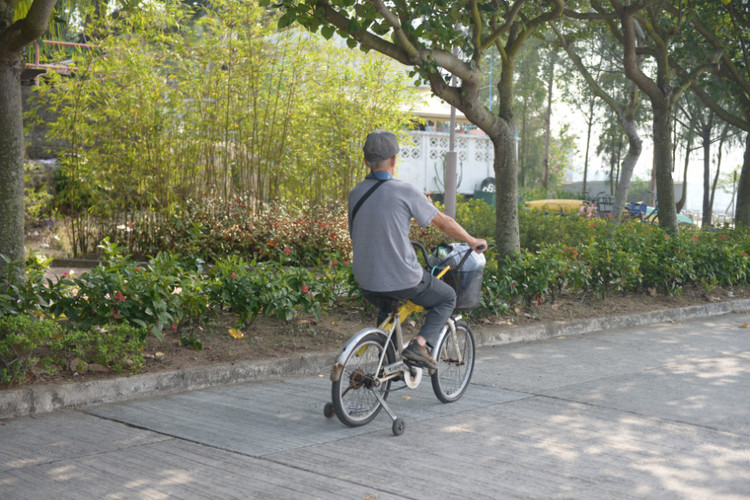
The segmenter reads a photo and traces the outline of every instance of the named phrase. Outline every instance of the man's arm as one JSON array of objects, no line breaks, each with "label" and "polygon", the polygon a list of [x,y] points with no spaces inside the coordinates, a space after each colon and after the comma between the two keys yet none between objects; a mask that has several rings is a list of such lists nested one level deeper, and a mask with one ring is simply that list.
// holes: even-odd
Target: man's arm
[{"label": "man's arm", "polygon": [[480,253],[484,252],[487,248],[487,243],[484,239],[472,237],[462,226],[451,217],[442,212],[438,212],[430,223],[450,237],[466,242],[475,252]]}]

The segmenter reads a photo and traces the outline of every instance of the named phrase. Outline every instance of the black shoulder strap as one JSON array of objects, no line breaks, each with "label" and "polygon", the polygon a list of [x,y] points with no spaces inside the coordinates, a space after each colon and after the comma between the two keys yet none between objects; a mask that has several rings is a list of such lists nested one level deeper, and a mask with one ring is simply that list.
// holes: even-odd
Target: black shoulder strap
[{"label": "black shoulder strap", "polygon": [[349,227],[350,235],[353,226],[353,222],[355,217],[361,206],[368,197],[388,179],[380,179],[377,183],[370,188],[358,201],[352,210],[352,214],[349,221]]}]

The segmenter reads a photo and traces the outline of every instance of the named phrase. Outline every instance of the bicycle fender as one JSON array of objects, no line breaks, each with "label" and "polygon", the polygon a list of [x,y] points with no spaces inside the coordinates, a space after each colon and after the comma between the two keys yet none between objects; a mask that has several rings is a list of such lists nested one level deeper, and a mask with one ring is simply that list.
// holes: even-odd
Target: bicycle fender
[{"label": "bicycle fender", "polygon": [[382,330],[373,327],[360,330],[351,337],[337,357],[335,361],[332,369],[330,378],[332,382],[338,381],[340,379],[344,364],[346,360],[351,354],[361,339],[370,334],[375,334],[381,336],[385,341],[387,338],[387,334]]},{"label": "bicycle fender", "polygon": [[[455,325],[462,319],[461,315],[453,315],[443,327],[438,335],[436,343],[434,344],[435,348],[441,344],[445,336],[455,329]],[[434,358],[434,352],[433,355]]]}]

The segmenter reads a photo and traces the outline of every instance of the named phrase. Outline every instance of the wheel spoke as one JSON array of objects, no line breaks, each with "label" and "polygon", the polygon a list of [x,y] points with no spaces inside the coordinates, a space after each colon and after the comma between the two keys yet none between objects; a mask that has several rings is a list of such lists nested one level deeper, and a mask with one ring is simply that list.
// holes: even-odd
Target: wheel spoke
[{"label": "wheel spoke", "polygon": [[451,402],[460,398],[465,391],[470,381],[474,364],[474,345],[473,336],[466,324],[457,324],[455,335],[447,335],[438,347],[439,351],[437,356],[438,368],[437,373],[432,377],[434,393],[442,402]]},{"label": "wheel spoke", "polygon": [[[345,362],[341,378],[333,384],[332,391],[333,403],[336,409],[336,414],[343,423],[352,426],[363,425],[376,416],[380,409],[381,405],[374,391],[378,391],[385,399],[390,386],[389,381],[375,387],[377,372],[384,346],[382,338],[373,334],[365,338],[353,349],[351,354]],[[389,354],[387,361],[393,362]]]}]

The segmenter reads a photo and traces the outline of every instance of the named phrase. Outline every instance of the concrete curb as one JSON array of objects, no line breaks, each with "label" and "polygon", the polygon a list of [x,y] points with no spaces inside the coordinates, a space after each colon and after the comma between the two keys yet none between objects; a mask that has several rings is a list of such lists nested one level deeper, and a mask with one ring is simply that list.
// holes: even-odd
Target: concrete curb
[{"label": "concrete curb", "polygon": [[[99,381],[48,385],[0,391],[0,420],[45,413],[58,410],[79,408],[93,405],[126,401],[226,385],[291,376],[321,374],[327,377],[337,352],[300,355],[293,357],[197,367],[188,370],[141,374]],[[565,322],[557,322],[519,327],[500,328],[495,332],[476,336],[478,347],[532,341],[563,336],[578,335],[619,328],[626,328],[668,321],[680,321],[713,316],[750,309],[750,298],[673,309]]]}]

